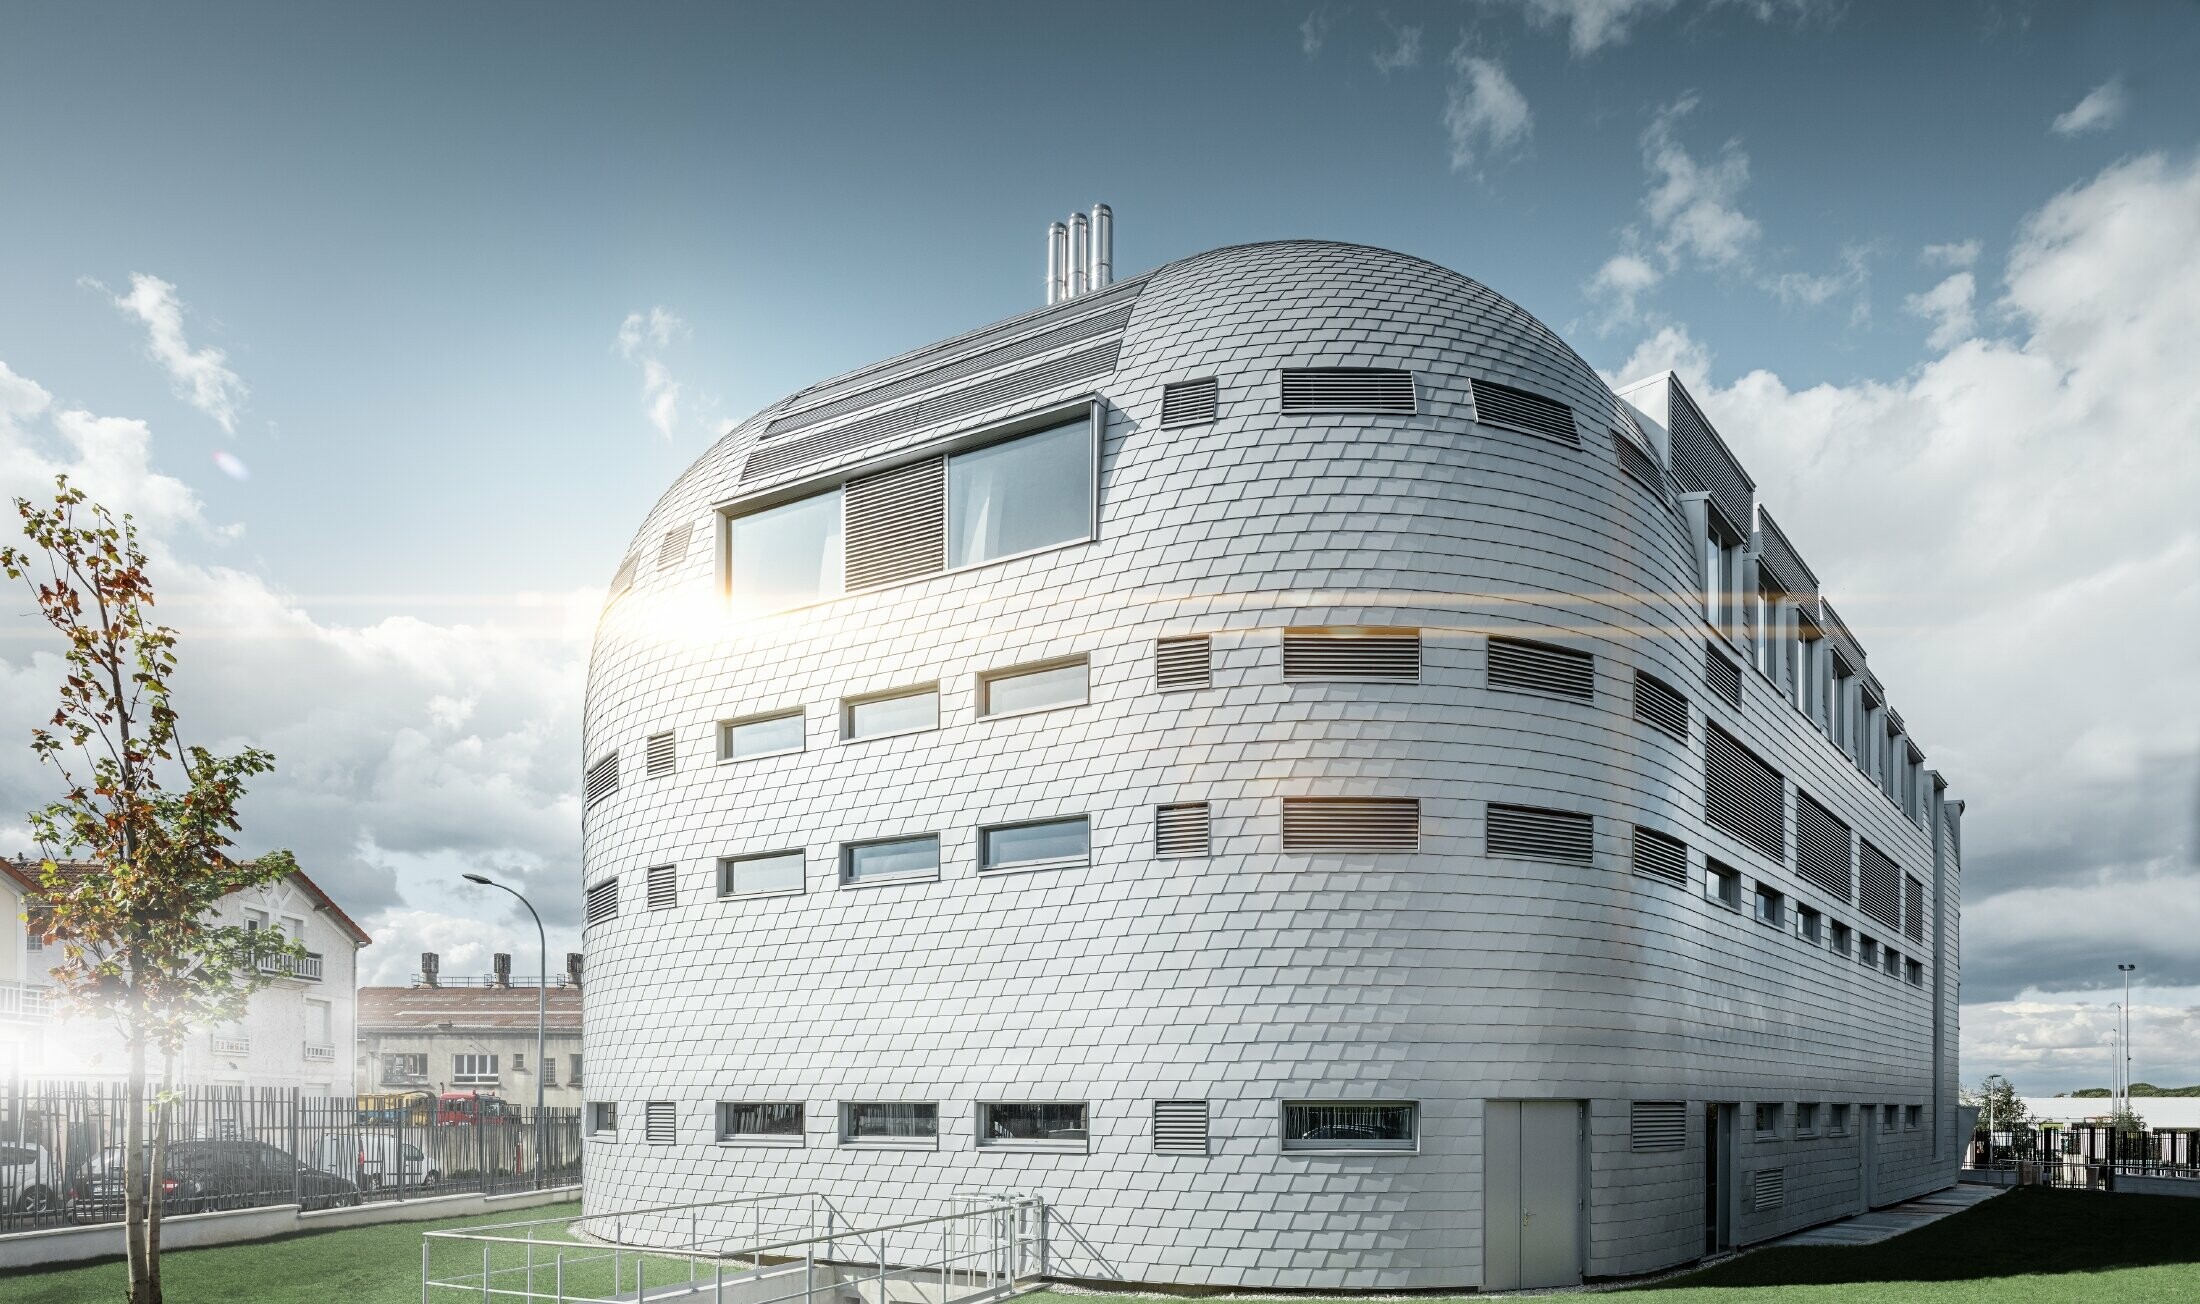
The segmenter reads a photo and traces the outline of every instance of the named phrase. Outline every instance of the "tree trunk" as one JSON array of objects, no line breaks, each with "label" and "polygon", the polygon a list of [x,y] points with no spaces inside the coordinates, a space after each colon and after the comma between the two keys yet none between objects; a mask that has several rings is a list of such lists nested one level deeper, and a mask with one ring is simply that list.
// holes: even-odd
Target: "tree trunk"
[{"label": "tree trunk", "polygon": [[129,1304],[161,1304],[154,1257],[158,1249],[151,1236],[145,1118],[147,1075],[142,993],[132,990],[129,1022],[129,1074],[126,1094],[125,1153],[124,1158],[126,1242]]},{"label": "tree trunk", "polygon": [[174,1052],[164,1049],[161,1086],[153,1118],[148,1184],[149,1196],[149,1212],[146,1238],[149,1290],[148,1300],[157,1304],[163,1297],[160,1260],[165,1197],[163,1177],[167,1158],[167,1147],[171,1110],[169,1100],[174,1084]]}]

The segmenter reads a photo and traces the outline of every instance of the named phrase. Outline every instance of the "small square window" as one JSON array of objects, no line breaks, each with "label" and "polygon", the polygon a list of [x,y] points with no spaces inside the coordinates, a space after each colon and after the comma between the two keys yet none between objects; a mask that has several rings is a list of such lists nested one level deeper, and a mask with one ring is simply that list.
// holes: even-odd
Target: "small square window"
[{"label": "small square window", "polygon": [[1915,1131],[1921,1126],[1922,1116],[1922,1107],[1918,1105],[1907,1105],[1904,1112],[1904,1120],[1905,1130]]},{"label": "small square window", "polygon": [[1350,1150],[1381,1151],[1411,1151],[1417,1148],[1417,1104],[1337,1103],[1285,1103],[1282,1148],[1288,1151],[1327,1151]]},{"label": "small square window", "polygon": [[1068,867],[1090,863],[1089,820],[1083,816],[992,827],[979,830],[979,871]]},{"label": "small square window", "polygon": [[794,1146],[802,1144],[804,1133],[804,1105],[798,1102],[746,1102],[720,1102],[717,1110],[718,1136],[720,1140]]},{"label": "small square window", "polygon": [[800,709],[775,714],[725,722],[720,725],[720,760],[735,761],[800,752],[805,748],[805,715]]},{"label": "small square window", "polygon": [[937,876],[941,864],[938,835],[917,836],[849,844],[842,847],[840,873],[843,884]]},{"label": "small square window", "polygon": [[1824,927],[1823,918],[1819,911],[1812,908],[1799,906],[1796,910],[1796,926],[1797,936],[1803,941],[1814,946],[1822,944]]},{"label": "small square window", "polygon": [[805,887],[805,854],[801,849],[724,858],[719,859],[719,893],[723,898],[801,892]]},{"label": "small square window", "polygon": [[1900,977],[1902,957],[1892,946],[1884,948],[1882,969],[1885,975],[1891,977]]},{"label": "small square window", "polygon": [[1905,974],[1907,982],[1914,987],[1922,987],[1924,983],[1924,966],[1920,961],[1913,959],[1905,961]]},{"label": "small square window", "polygon": [[1089,667],[1085,657],[1074,660],[988,672],[979,680],[979,715],[987,718],[1019,714],[1085,704],[1089,697]]},{"label": "small square window", "polygon": [[1016,1103],[981,1103],[978,1108],[976,1145],[980,1148],[1054,1149],[1085,1150],[1088,1143],[1087,1106],[1082,1103]]},{"label": "small square window", "polygon": [[1829,1134],[1837,1136],[1847,1135],[1849,1129],[1850,1105],[1843,1103],[1830,1105]]},{"label": "small square window", "polygon": [[1858,952],[1858,957],[1862,965],[1876,969],[1879,963],[1879,943],[1869,935],[1861,936]]},{"label": "small square window", "polygon": [[615,1102],[598,1101],[588,1103],[588,1123],[590,1133],[598,1135],[612,1135],[616,1133],[618,1125],[618,1108]]},{"label": "small square window", "polygon": [[1772,927],[1783,927],[1786,920],[1786,902],[1782,893],[1760,882],[1756,885],[1754,897],[1754,913],[1758,921]]},{"label": "small square window", "polygon": [[1779,1104],[1760,1103],[1755,1106],[1755,1132],[1759,1137],[1776,1136],[1780,1129],[1781,1115],[1783,1107]]},{"label": "small square window", "polygon": [[1804,1101],[1796,1106],[1796,1128],[1798,1136],[1810,1136],[1816,1134],[1819,1118],[1819,1104]]},{"label": "small square window", "polygon": [[849,1102],[840,1105],[840,1138],[843,1143],[938,1145],[938,1105],[930,1102]]},{"label": "small square window", "polygon": [[1830,925],[1829,934],[1829,949],[1836,955],[1846,957],[1851,954],[1853,943],[1853,931],[1847,924],[1836,922]]},{"label": "small square window", "polygon": [[939,697],[937,685],[926,685],[922,687],[844,700],[842,710],[842,741],[852,741],[936,729],[939,722]]},{"label": "small square window", "polygon": [[1719,862],[1707,860],[1706,865],[1705,887],[1707,898],[1729,909],[1739,911],[1741,907],[1741,876],[1737,871]]},{"label": "small square window", "polygon": [[1881,1131],[1886,1132],[1891,1132],[1895,1130],[1897,1113],[1897,1106],[1893,1104],[1884,1104],[1881,1108]]}]

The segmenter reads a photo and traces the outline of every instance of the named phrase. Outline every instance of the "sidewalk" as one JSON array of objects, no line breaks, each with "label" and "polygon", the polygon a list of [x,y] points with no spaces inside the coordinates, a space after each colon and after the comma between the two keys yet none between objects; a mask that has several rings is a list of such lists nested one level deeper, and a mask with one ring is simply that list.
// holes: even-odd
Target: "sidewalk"
[{"label": "sidewalk", "polygon": [[1801,1246],[1853,1246],[1873,1244],[1921,1227],[1999,1195],[2005,1187],[1961,1184],[1892,1206],[1857,1215],[1777,1239],[1755,1248],[1775,1248]]}]

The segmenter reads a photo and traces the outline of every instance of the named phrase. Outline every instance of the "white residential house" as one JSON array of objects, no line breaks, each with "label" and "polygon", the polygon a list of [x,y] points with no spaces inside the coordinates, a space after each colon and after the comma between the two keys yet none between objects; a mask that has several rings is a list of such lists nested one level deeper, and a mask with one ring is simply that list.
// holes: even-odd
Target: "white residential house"
[{"label": "white residential house", "polygon": [[[303,872],[277,883],[233,893],[218,908],[221,922],[273,930],[302,942],[308,954],[300,961],[270,961],[274,982],[249,997],[247,1016],[233,1025],[192,1031],[176,1064],[177,1080],[186,1084],[300,1088],[308,1095],[348,1094],[356,1024],[357,952],[373,939]],[[26,917],[37,889],[37,863],[17,860],[0,879],[15,924],[0,955],[0,1080],[11,1074],[57,1080],[112,1080],[128,1073],[124,1040],[106,1019],[83,1015],[65,1016],[50,992],[50,964],[58,959]],[[11,1064],[7,1016],[10,983],[19,984],[14,999],[31,1016],[18,1021],[29,1033],[15,1039]]]}]

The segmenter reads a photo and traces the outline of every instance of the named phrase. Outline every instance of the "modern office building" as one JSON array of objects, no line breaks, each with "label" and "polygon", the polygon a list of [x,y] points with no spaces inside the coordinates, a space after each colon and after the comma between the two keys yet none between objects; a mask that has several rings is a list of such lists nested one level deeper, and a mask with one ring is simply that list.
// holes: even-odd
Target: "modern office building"
[{"label": "modern office building", "polygon": [[1334,242],[1220,248],[1117,283],[1085,256],[1059,254],[1045,309],[804,388],[728,432],[661,497],[619,567],[593,652],[584,733],[588,1211],[782,1191],[822,1191],[858,1219],[932,1212],[953,1191],[1028,1191],[1050,1202],[1055,1274],[1202,1285],[1343,1289],[1531,1286],[1652,1270],[1948,1185],[1955,1168],[1959,816],[1809,566],[1754,496],[1752,479],[1673,375],[1613,391],[1552,330],[1478,282],[1406,255]]}]

